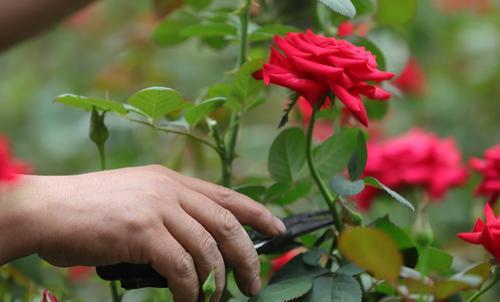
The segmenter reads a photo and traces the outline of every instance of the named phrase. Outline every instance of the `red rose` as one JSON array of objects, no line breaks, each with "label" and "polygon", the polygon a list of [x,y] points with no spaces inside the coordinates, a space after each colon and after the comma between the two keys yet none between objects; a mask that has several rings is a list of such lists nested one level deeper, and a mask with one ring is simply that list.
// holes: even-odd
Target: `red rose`
[{"label": "red rose", "polygon": [[500,216],[496,217],[489,203],[485,205],[484,211],[486,222],[485,224],[479,217],[477,220],[473,228],[473,232],[467,233],[462,233],[458,234],[458,237],[470,243],[475,244],[479,244],[481,245],[496,258],[497,261],[500,261]]},{"label": "red rose", "polygon": [[46,289],[44,289],[42,293],[42,301],[40,302],[58,302],[57,298]]},{"label": "red rose", "polygon": [[279,257],[271,261],[272,271],[275,272],[279,270],[287,263],[296,256],[302,253],[303,249],[299,248],[297,248],[284,253]]},{"label": "red rose", "polygon": [[362,37],[366,36],[366,35],[368,31],[368,24],[364,23],[355,24],[350,21],[345,21],[341,23],[340,23],[337,29],[338,29],[337,36],[339,37],[343,37],[352,35],[356,35]]},{"label": "red rose", "polygon": [[256,78],[263,79],[266,85],[274,84],[294,90],[311,104],[322,102],[329,93],[333,93],[358,120],[366,126],[368,122],[366,110],[360,96],[365,95],[372,99],[386,100],[391,97],[389,93],[377,86],[367,83],[372,81],[377,82],[391,79],[394,74],[378,70],[375,56],[363,47],[358,47],[347,41],[314,34],[311,30],[306,33],[289,33],[283,38],[276,35],[274,41],[278,49],[271,47],[269,63],[263,65],[263,69],[253,74]]},{"label": "red rose", "polygon": [[[425,189],[430,198],[435,201],[439,200],[453,187],[461,185],[467,180],[467,173],[461,162],[461,155],[452,138],[440,139],[435,135],[419,129],[415,129],[402,136],[379,142],[369,142],[368,147],[368,157],[364,176],[373,176],[392,189],[399,189],[409,187],[421,187]],[[357,196],[361,208],[369,208],[374,197],[378,194],[379,190],[369,187]]]},{"label": "red rose", "polygon": [[11,182],[15,180],[19,174],[25,173],[27,170],[27,166],[24,164],[14,160],[11,153],[10,149],[10,145],[8,139],[4,137],[0,136],[0,182]]},{"label": "red rose", "polygon": [[485,151],[485,159],[472,158],[469,163],[472,168],[482,174],[483,178],[481,183],[476,190],[476,194],[489,197],[491,202],[495,202],[500,195],[500,144]]},{"label": "red rose", "polygon": [[73,282],[77,282],[85,280],[90,276],[93,271],[93,268],[91,267],[80,266],[76,266],[68,269],[68,276],[69,280]]},{"label": "red rose", "polygon": [[418,96],[424,95],[427,90],[427,83],[425,74],[422,68],[418,62],[414,59],[410,58],[407,64],[398,78],[394,82],[395,86],[397,86],[402,92]]}]

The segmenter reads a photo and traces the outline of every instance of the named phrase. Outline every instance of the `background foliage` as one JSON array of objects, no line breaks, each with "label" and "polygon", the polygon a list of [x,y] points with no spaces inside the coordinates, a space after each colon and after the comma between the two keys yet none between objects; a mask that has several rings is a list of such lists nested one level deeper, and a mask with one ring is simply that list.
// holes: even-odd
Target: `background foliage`
[{"label": "background foliage", "polygon": [[[89,114],[53,102],[54,96],[65,92],[124,101],[131,95],[144,87],[157,86],[174,87],[185,99],[193,101],[209,86],[228,79],[228,71],[233,70],[238,52],[233,43],[218,39],[214,32],[233,34],[231,27],[193,27],[185,34],[203,37],[178,43],[183,38],[173,37],[162,44],[176,44],[161,48],[154,42],[153,34],[162,14],[179,1],[166,1],[166,9],[151,10],[151,1],[107,0],[96,4],[62,24],[49,33],[10,50],[0,55],[0,132],[10,136],[18,157],[25,159],[41,174],[76,174],[100,169],[95,147],[88,139]],[[426,92],[419,96],[402,95],[391,100],[391,108],[383,123],[384,135],[394,136],[417,126],[433,131],[443,137],[453,136],[464,156],[481,155],[484,149],[500,141],[500,56],[500,11],[498,2],[493,2],[485,9],[478,6],[461,8],[460,4],[468,1],[397,1],[396,8],[393,1],[379,1],[379,6],[390,5],[397,16],[388,15],[391,10],[382,10],[374,16],[378,24],[392,27],[406,43],[396,44],[385,57],[403,57],[407,51],[424,67],[427,83]],[[107,119],[110,132],[108,144],[108,168],[160,163],[187,174],[215,181],[219,179],[220,169],[216,154],[185,138],[157,133],[146,127],[131,124],[111,114]],[[92,278],[82,281],[71,281],[66,270],[53,268],[32,256],[0,269],[0,301],[12,301],[15,297],[29,299],[37,295],[36,287],[48,287],[59,297],[88,301],[109,301],[107,285]],[[249,112],[242,121],[241,135],[235,167],[236,184],[269,179],[267,164],[269,148],[279,132],[276,126],[288,95],[284,89],[273,89],[262,105]],[[456,238],[456,233],[469,229],[473,218],[479,214],[481,208],[471,202],[474,179],[468,187],[453,190],[443,203],[430,207],[430,217],[437,239],[450,254],[480,259],[480,250],[464,246]],[[256,21],[265,24],[271,20],[304,29],[325,21],[315,17],[316,1],[274,1],[268,10],[254,11]],[[370,214],[374,217],[390,212],[390,219],[401,225],[411,226],[412,222],[404,208],[391,206],[387,203],[377,203]],[[168,294],[164,291],[141,290],[127,295],[124,301],[156,301]],[[310,209],[310,203],[298,203],[288,207],[269,205],[277,215],[284,215],[288,212]],[[250,57],[258,57],[267,50],[267,43],[257,44],[251,48]],[[220,121],[228,121],[228,110],[218,110],[211,114]],[[216,0],[213,5],[236,7],[237,1]],[[327,20],[335,26],[345,19],[338,14]],[[388,69],[401,69],[397,62],[386,62]],[[253,39],[269,39],[264,32]],[[272,175],[275,179],[292,177],[288,175]],[[358,11],[358,20],[363,20],[363,11]],[[203,1],[190,1],[197,5],[203,6]],[[454,263],[454,267],[462,267],[464,263]],[[264,273],[269,269],[264,261]]]}]

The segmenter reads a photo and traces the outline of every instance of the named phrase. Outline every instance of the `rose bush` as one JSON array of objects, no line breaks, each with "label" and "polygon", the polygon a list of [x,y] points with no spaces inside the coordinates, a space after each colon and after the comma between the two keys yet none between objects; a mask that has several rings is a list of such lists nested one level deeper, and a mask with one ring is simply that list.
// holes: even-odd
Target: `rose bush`
[{"label": "rose bush", "polygon": [[[472,187],[476,186],[461,160],[483,152],[483,146],[492,145],[497,135],[495,81],[495,43],[496,32],[488,15],[479,20],[472,16],[444,17],[426,2],[325,0],[311,1],[196,1],[155,1],[155,11],[149,14],[135,3],[138,12],[131,23],[129,13],[108,44],[91,40],[108,35],[103,29],[112,25],[123,5],[107,15],[105,6],[99,6],[97,13],[79,15],[64,28],[82,40],[67,56],[72,59],[85,46],[102,55],[110,52],[109,63],[96,67],[91,76],[85,70],[104,59],[86,61],[84,55],[66,79],[90,77],[76,85],[52,83],[48,96],[68,90],[85,91],[89,96],[62,94],[55,101],[81,110],[81,114],[57,105],[50,122],[65,121],[60,127],[51,127],[44,142],[59,142],[61,147],[43,145],[32,152],[49,152],[48,160],[35,163],[43,173],[71,173],[109,167],[113,168],[155,162],[222,184],[268,206],[276,215],[284,216],[307,211],[328,210],[335,225],[297,239],[298,249],[261,258],[264,287],[259,295],[249,298],[240,293],[229,273],[223,301],[239,302],[330,301],[473,301],[489,290],[491,301],[497,301],[498,264],[455,237],[480,245],[498,259],[498,218],[493,213],[493,202],[485,208],[486,223],[479,219],[471,233],[464,233],[475,214]],[[0,270],[0,301],[28,300],[32,289],[43,301],[74,300],[172,301],[167,289],[145,289],[137,292],[118,289],[118,283],[107,284],[96,277],[90,267],[74,267],[66,270],[54,269],[35,257],[15,262]],[[476,193],[492,201],[498,198],[499,159],[497,146],[485,151],[483,160],[475,157],[468,162],[481,177]],[[25,167],[13,159],[6,141],[0,141],[0,179],[11,179]],[[36,110],[32,123],[39,121],[53,110]],[[85,27],[99,20],[90,37],[83,35]],[[85,134],[98,149],[95,155],[84,140]],[[283,99],[288,100],[284,114],[280,111]],[[44,47],[32,57],[45,55]],[[290,113],[298,117],[287,124]],[[30,150],[20,142],[20,151]],[[12,75],[24,74],[8,68]],[[12,90],[25,91],[12,84]],[[59,74],[47,78],[66,78]],[[90,133],[84,132],[89,121]],[[27,78],[19,76],[24,86]],[[16,126],[28,138],[22,127]]]}]

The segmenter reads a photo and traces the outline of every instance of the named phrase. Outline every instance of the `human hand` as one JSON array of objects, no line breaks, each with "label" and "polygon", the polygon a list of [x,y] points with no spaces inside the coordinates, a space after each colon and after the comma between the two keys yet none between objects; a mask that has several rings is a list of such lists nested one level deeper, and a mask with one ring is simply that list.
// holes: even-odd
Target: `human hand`
[{"label": "human hand", "polygon": [[33,227],[31,232],[33,250],[50,263],[59,266],[86,265],[92,266],[113,264],[123,262],[142,264],[148,263],[169,281],[169,286],[176,301],[197,301],[200,291],[200,285],[214,268],[216,273],[217,290],[213,300],[220,298],[225,281],[225,265],[234,268],[236,281],[242,292],[248,295],[255,295],[260,289],[259,260],[252,243],[241,224],[246,224],[263,233],[270,235],[278,235],[286,231],[283,223],[272,215],[265,207],[240,194],[220,186],[185,176],[160,166],[147,166],[92,173],[74,176],[26,176],[22,182],[23,192],[16,195],[23,200],[30,200],[30,217]]}]

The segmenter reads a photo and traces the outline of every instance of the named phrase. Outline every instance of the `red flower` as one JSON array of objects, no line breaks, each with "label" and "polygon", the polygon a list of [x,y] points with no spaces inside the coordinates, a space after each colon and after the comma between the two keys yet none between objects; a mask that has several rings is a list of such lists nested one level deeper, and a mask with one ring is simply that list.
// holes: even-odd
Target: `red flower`
[{"label": "red flower", "polygon": [[375,56],[363,47],[358,47],[347,41],[314,34],[311,30],[306,33],[289,33],[283,38],[276,35],[274,41],[280,51],[271,46],[269,63],[263,65],[263,69],[253,74],[256,78],[263,79],[266,85],[273,84],[285,87],[295,91],[311,104],[322,102],[329,93],[333,93],[359,121],[366,126],[368,122],[366,110],[360,96],[365,95],[372,99],[386,100],[390,98],[390,94],[376,85],[367,84],[371,81],[378,82],[391,79],[394,74],[378,70]]},{"label": "red flower", "polygon": [[398,78],[394,82],[395,86],[396,86],[402,91],[409,94],[420,96],[426,93],[427,89],[427,85],[426,76],[422,68],[418,62],[414,59],[410,58],[407,64],[402,72]]},{"label": "red flower", "polygon": [[44,289],[42,293],[42,301],[40,302],[58,302],[57,298],[51,293],[46,289]]},{"label": "red flower", "polygon": [[77,282],[85,280],[90,276],[93,271],[93,267],[78,266],[74,266],[76,267],[70,267],[68,270],[68,278],[73,282]]},{"label": "red flower", "polygon": [[477,220],[473,228],[473,232],[467,233],[462,233],[458,234],[458,237],[470,243],[474,244],[478,244],[482,245],[485,249],[495,257],[497,261],[500,261],[500,216],[496,217],[489,203],[485,205],[484,211],[486,222],[485,224],[479,217]]},{"label": "red flower", "polygon": [[27,170],[27,166],[24,164],[14,160],[11,153],[10,149],[10,145],[8,139],[4,137],[0,136],[0,182],[11,182],[15,180],[19,174],[25,173]]},{"label": "red flower", "polygon": [[302,253],[303,249],[297,248],[284,253],[279,257],[271,261],[272,271],[275,272],[279,270],[287,263],[296,256],[301,253]]},{"label": "red flower", "polygon": [[[368,147],[368,157],[364,176],[373,176],[392,189],[398,189],[408,187],[423,187],[431,199],[435,201],[440,199],[453,187],[461,185],[467,180],[467,173],[461,162],[461,155],[452,138],[440,139],[435,135],[419,129],[415,129],[400,137],[391,139],[381,142],[369,142]],[[369,187],[357,196],[360,207],[366,209],[370,207],[374,197],[378,194],[379,190]]]},{"label": "red flower", "polygon": [[362,37],[366,36],[366,35],[368,31],[368,24],[364,23],[355,24],[350,21],[345,21],[341,23],[340,23],[338,27],[337,37],[343,37],[352,35],[356,35]]},{"label": "red flower", "polygon": [[489,197],[491,202],[495,202],[500,196],[500,144],[485,151],[485,159],[474,158],[470,159],[469,163],[472,168],[482,174],[483,178],[481,183],[476,190],[476,194]]}]

